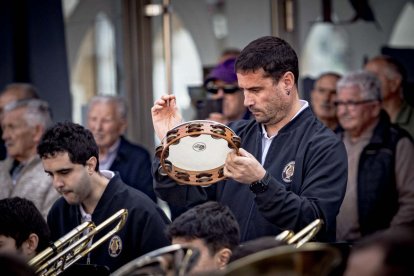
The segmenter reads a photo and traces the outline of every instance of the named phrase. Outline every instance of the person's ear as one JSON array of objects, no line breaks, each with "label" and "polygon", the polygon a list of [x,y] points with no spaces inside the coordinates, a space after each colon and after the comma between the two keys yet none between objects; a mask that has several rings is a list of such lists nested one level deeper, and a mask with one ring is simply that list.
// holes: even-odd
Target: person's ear
[{"label": "person's ear", "polygon": [[39,238],[36,233],[31,233],[28,238],[28,239],[23,242],[21,247],[24,255],[30,258],[34,257],[36,255],[36,251],[39,243]]},{"label": "person's ear", "polygon": [[216,253],[216,264],[218,269],[224,269],[228,263],[232,254],[232,252],[231,250],[227,248],[223,248]]},{"label": "person's ear", "polygon": [[125,118],[121,118],[119,124],[120,122],[119,127],[119,134],[122,135],[126,132],[127,127],[128,123],[127,125],[127,119]]},{"label": "person's ear", "polygon": [[402,82],[402,78],[400,77],[396,77],[393,79],[389,79],[388,81],[391,92],[395,93],[399,93],[399,89],[397,89],[401,86]]},{"label": "person's ear", "polygon": [[381,105],[381,103],[379,102],[377,103],[375,103],[375,105],[372,110],[372,115],[374,118],[378,118],[380,116],[381,108],[382,110]]},{"label": "person's ear", "polygon": [[294,87],[295,83],[295,78],[292,72],[288,71],[282,76],[282,80],[283,88],[286,92],[287,95],[291,95],[290,94]]},{"label": "person's ear", "polygon": [[36,125],[34,128],[33,139],[34,140],[36,144],[40,143],[40,141],[44,132],[44,127],[40,125]]},{"label": "person's ear", "polygon": [[95,170],[95,169],[97,165],[97,158],[93,156],[91,157],[86,161],[86,165],[88,172],[89,175],[92,175]]}]

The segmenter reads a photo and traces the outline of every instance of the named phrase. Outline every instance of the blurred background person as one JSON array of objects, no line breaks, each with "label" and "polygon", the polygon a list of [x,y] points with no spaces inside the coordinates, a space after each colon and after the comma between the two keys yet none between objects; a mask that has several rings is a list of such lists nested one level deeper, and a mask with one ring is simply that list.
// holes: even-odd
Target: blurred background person
[{"label": "blurred background person", "polygon": [[35,206],[32,201],[23,198],[15,197],[0,200],[0,253],[7,253],[17,255],[28,262],[34,256],[48,247],[50,240],[50,230],[45,220],[39,211]]},{"label": "blurred background person", "polygon": [[351,276],[355,275],[362,276],[405,276],[414,275],[414,263],[412,257],[412,253],[414,250],[414,229],[404,227],[382,231],[367,237],[355,244],[350,255],[344,276]]},{"label": "blurred background person", "polygon": [[204,82],[204,86],[207,92],[207,96],[209,99],[222,100],[222,113],[216,112],[210,114],[207,120],[212,120],[224,124],[241,119],[249,119],[250,113],[244,105],[244,97],[243,92],[239,89],[234,65],[235,65],[236,58],[230,58],[214,67],[210,73],[206,78]]},{"label": "blurred background person", "polygon": [[[1,120],[4,107],[9,103],[19,100],[28,99],[37,99],[39,98],[37,90],[33,85],[26,83],[13,83],[6,86],[0,95],[0,120]],[[4,143],[4,141],[1,137],[0,146],[0,160],[4,160],[6,157],[6,149]]]},{"label": "blurred background person", "polygon": [[343,130],[339,135],[346,147],[348,158],[348,179],[345,197],[337,218],[337,240],[342,241],[353,241],[377,231],[395,226],[413,223],[414,219],[414,171],[412,167],[414,160],[414,147],[410,136],[406,131],[391,123],[388,114],[381,107],[381,83],[374,74],[364,71],[358,71],[347,74],[339,80],[337,87],[337,114]]},{"label": "blurred background person", "polygon": [[123,136],[127,127],[127,106],[125,102],[121,97],[115,96],[96,96],[91,99],[89,104],[87,126],[92,133],[99,149],[99,170],[109,170],[119,172],[122,180],[128,185],[139,190],[147,195],[155,202],[156,198],[152,185],[151,164],[151,159],[148,151],[139,145],[134,144],[130,142]]},{"label": "blurred background person", "polygon": [[230,48],[225,48],[221,53],[219,58],[218,63],[222,63],[228,59],[235,58],[237,58],[240,54],[241,50],[238,48],[228,47]]},{"label": "blurred background person", "polygon": [[179,244],[195,248],[199,250],[199,259],[191,271],[191,273],[198,273],[222,269],[226,266],[229,261],[232,254],[232,250],[238,246],[240,239],[240,233],[239,226],[235,217],[229,208],[217,202],[207,202],[196,206],[188,210],[175,219],[167,228],[167,235],[173,244]]},{"label": "blurred background person", "polygon": [[336,97],[336,85],[338,81],[342,76],[338,74],[333,72],[328,72],[321,75],[316,79],[314,83],[314,87],[310,94],[311,98],[311,106],[314,113],[317,118],[329,128],[336,131],[339,126],[338,120],[336,114],[336,108],[334,104]]},{"label": "blurred background person", "polygon": [[414,108],[405,101],[403,97],[403,92],[406,81],[406,74],[405,69],[398,61],[391,57],[380,55],[382,56],[377,56],[368,61],[365,66],[365,70],[373,73],[380,79],[383,100],[382,101],[382,107],[388,114],[390,116],[391,122],[395,123],[409,132],[412,138],[414,138]]},{"label": "blurred background person", "polygon": [[36,152],[36,148],[46,128],[50,126],[52,122],[48,104],[41,100],[35,99],[12,102],[5,106],[3,113],[2,126],[3,133],[2,137],[5,142],[8,157],[4,160],[0,162],[0,199],[4,198],[17,196],[26,198],[32,201],[42,214],[45,217],[54,202],[59,198],[59,194],[55,190],[52,185],[52,181],[44,171],[41,161]]}]

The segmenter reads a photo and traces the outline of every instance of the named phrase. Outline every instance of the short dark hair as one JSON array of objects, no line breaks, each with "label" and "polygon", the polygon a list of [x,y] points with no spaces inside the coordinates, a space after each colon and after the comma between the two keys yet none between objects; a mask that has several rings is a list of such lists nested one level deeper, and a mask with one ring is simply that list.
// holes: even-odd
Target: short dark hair
[{"label": "short dark hair", "polygon": [[240,238],[240,233],[239,226],[235,217],[229,208],[216,202],[211,201],[194,207],[185,212],[175,219],[167,228],[167,235],[170,240],[176,237],[187,239],[202,239],[208,248],[211,255],[223,248],[233,249],[239,244]]},{"label": "short dark hair", "polygon": [[244,72],[255,71],[261,69],[265,71],[266,77],[271,77],[277,83],[284,74],[289,71],[294,75],[296,85],[297,84],[299,75],[298,59],[296,54],[292,47],[287,42],[280,38],[271,36],[264,36],[253,41],[246,46],[241,52],[237,59],[235,67],[237,72]]},{"label": "short dark hair", "polygon": [[78,124],[70,122],[60,122],[48,129],[44,134],[37,148],[37,152],[41,158],[49,158],[54,156],[59,153],[67,152],[72,163],[86,165],[86,162],[92,157],[96,157],[97,163],[94,171],[99,171],[99,154],[98,147],[91,132],[82,126]]},{"label": "short dark hair", "polygon": [[28,239],[30,234],[34,233],[40,238],[36,252],[40,252],[48,246],[50,241],[50,231],[46,222],[40,212],[36,207],[33,202],[24,198],[16,197],[8,198],[0,200],[0,234],[14,239],[16,243],[16,247],[20,248],[24,241]]}]

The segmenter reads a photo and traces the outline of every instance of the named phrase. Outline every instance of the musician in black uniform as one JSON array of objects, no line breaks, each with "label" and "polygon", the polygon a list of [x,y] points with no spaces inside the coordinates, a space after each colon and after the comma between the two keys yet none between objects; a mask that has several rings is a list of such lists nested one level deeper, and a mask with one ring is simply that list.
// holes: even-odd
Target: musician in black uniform
[{"label": "musician in black uniform", "polygon": [[[93,221],[97,226],[122,208],[128,209],[128,217],[124,227],[101,245],[80,262],[93,264],[106,265],[112,271],[143,254],[170,244],[164,233],[165,229],[169,221],[163,212],[151,199],[141,192],[123,183],[118,174],[108,171],[99,171],[98,148],[91,132],[83,127],[74,123],[66,122],[57,124],[45,133],[38,147],[38,153],[41,158],[45,170],[53,180],[53,185],[62,197],[55,202],[48,215],[48,222],[54,241],[85,221]],[[115,223],[107,229],[98,234],[92,239],[96,241],[114,227]]]}]

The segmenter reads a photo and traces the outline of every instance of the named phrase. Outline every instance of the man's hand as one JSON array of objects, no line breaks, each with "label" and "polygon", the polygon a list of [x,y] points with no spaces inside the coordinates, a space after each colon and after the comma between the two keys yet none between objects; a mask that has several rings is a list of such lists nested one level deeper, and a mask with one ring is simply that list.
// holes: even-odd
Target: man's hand
[{"label": "man's hand", "polygon": [[161,141],[165,137],[167,132],[177,125],[182,123],[182,117],[178,110],[176,103],[176,99],[175,95],[163,95],[160,99],[156,100],[153,107],[151,108],[151,112],[154,129],[157,136]]},{"label": "man's hand", "polygon": [[230,152],[227,156],[225,163],[224,170],[224,175],[237,181],[246,184],[250,184],[256,181],[263,179],[266,173],[266,171],[262,166],[255,158],[255,157],[245,150],[241,148],[239,150],[239,155],[237,155],[235,151]]}]

